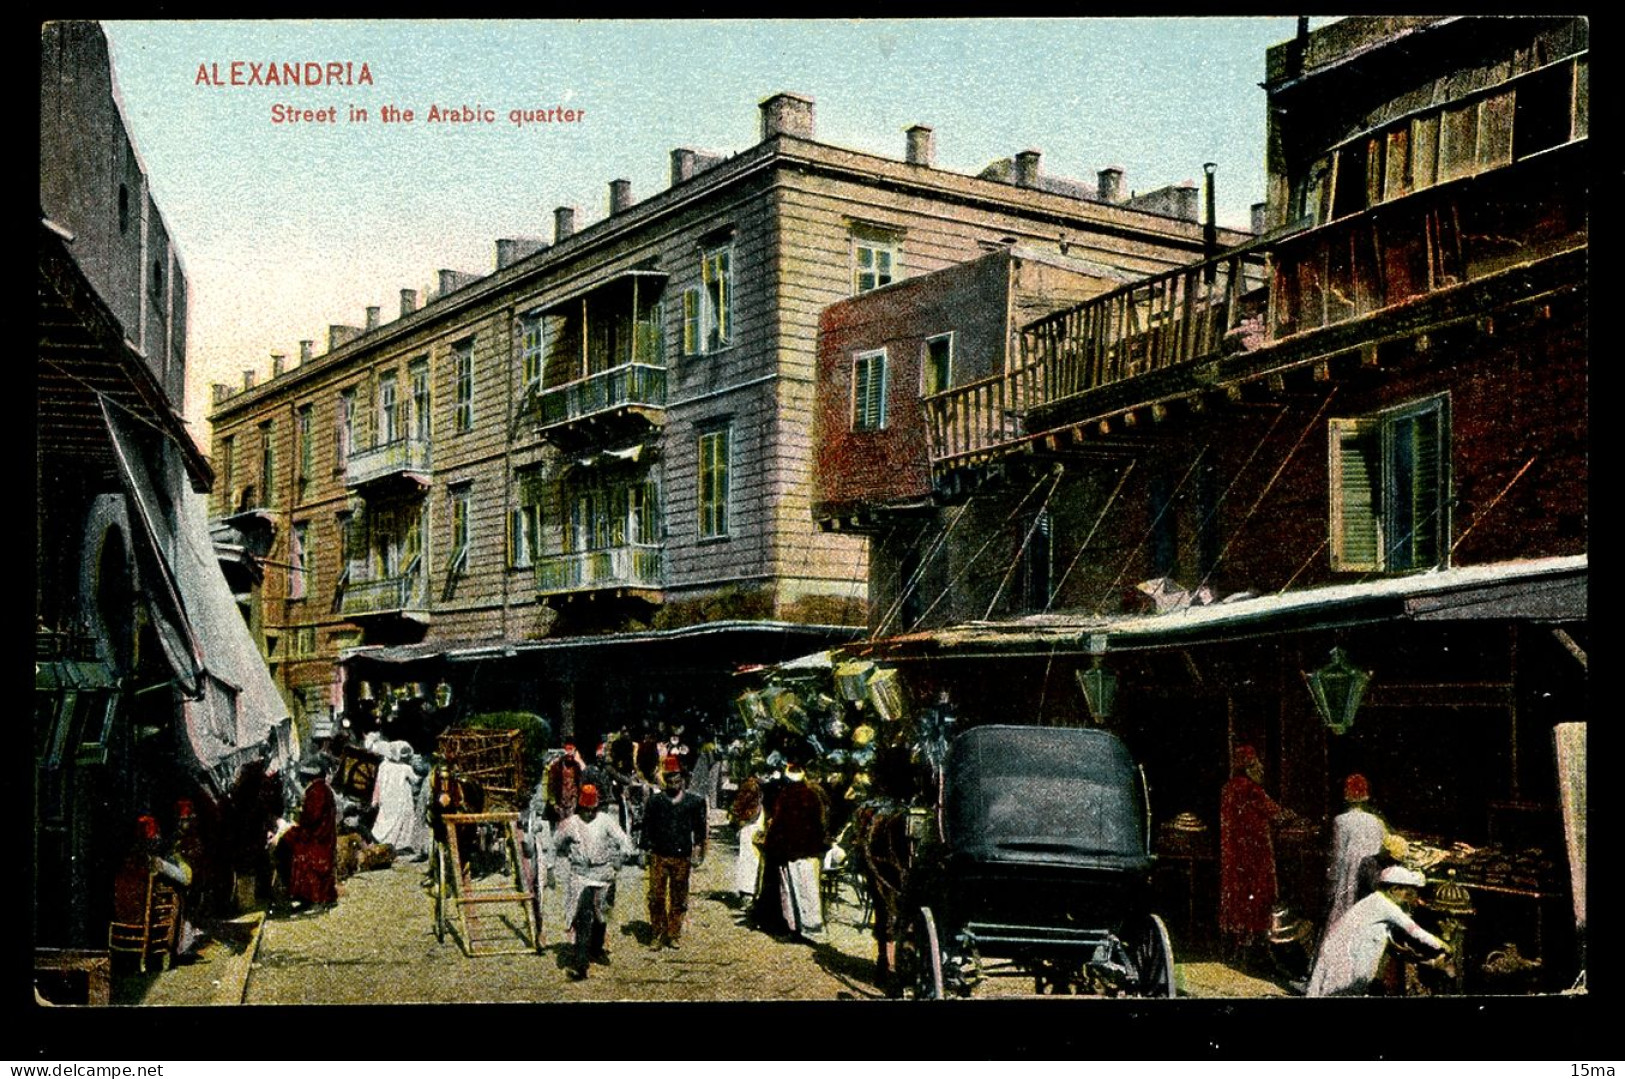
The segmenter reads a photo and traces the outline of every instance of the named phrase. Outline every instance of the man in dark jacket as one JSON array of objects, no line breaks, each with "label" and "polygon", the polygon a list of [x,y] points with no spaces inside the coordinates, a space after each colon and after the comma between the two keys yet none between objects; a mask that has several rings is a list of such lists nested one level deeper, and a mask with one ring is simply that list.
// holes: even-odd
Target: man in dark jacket
[{"label": "man in dark jacket", "polygon": [[707,807],[704,799],[685,790],[681,764],[677,756],[668,756],[663,765],[664,793],[650,798],[644,815],[641,846],[650,852],[647,881],[649,917],[652,928],[651,949],[679,948],[683,918],[686,912],[691,868],[702,864],[707,850]]},{"label": "man in dark jacket", "polygon": [[767,872],[776,872],[779,880],[780,908],[786,930],[805,939],[823,931],[819,881],[820,860],[828,848],[826,808],[820,794],[808,782],[798,763],[787,762],[783,780],[768,811],[763,844],[763,853]]}]

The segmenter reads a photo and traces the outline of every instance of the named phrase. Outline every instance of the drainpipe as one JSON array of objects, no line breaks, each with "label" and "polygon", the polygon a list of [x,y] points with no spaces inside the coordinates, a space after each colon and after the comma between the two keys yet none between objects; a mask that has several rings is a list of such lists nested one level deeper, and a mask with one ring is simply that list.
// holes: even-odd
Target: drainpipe
[{"label": "drainpipe", "polygon": [[1216,163],[1208,162],[1203,165],[1205,177],[1206,220],[1204,226],[1204,258],[1209,261],[1204,273],[1206,283],[1212,285],[1216,278],[1216,264],[1212,261],[1218,254],[1215,183]]}]

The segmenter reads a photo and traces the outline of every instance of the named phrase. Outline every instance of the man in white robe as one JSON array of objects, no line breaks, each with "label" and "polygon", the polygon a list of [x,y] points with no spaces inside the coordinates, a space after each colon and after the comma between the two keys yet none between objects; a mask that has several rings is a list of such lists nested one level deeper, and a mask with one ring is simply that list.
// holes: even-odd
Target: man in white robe
[{"label": "man in white robe", "polygon": [[380,763],[374,784],[373,803],[379,809],[371,831],[376,842],[388,845],[398,852],[413,848],[417,841],[415,784],[416,776],[410,762],[412,751],[408,742],[397,741],[380,744],[385,759]]},{"label": "man in white robe", "polygon": [[1366,995],[1376,979],[1392,935],[1397,933],[1421,945],[1425,950],[1443,955],[1448,949],[1442,940],[1418,925],[1407,913],[1426,881],[1420,872],[1396,865],[1381,872],[1378,890],[1355,903],[1326,934],[1307,987],[1308,997]]},{"label": "man in white robe", "polygon": [[552,846],[555,853],[567,855],[571,870],[566,887],[566,909],[572,912],[570,922],[574,937],[568,974],[572,981],[586,978],[589,960],[607,963],[609,958],[605,945],[611,888],[622,860],[637,850],[613,816],[598,813],[599,794],[595,786],[588,784],[580,789],[576,812],[560,821],[553,835]]},{"label": "man in white robe", "polygon": [[1324,924],[1328,930],[1362,897],[1359,890],[1359,871],[1361,862],[1381,852],[1387,831],[1383,820],[1368,808],[1369,784],[1363,775],[1356,773],[1347,777],[1344,793],[1347,809],[1334,819],[1328,874],[1329,909]]}]

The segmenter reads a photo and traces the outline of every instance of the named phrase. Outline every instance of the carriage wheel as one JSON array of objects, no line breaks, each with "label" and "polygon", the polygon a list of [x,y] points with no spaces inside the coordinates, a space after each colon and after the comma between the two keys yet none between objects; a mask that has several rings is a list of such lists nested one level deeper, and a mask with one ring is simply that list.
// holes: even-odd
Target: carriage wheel
[{"label": "carriage wheel", "polygon": [[898,988],[905,995],[910,995],[915,999],[942,999],[944,995],[942,968],[942,955],[934,917],[929,907],[922,907],[918,917],[907,926],[898,940],[895,973]]},{"label": "carriage wheel", "polygon": [[1177,993],[1173,953],[1168,932],[1162,919],[1157,914],[1149,914],[1140,926],[1137,935],[1128,941],[1130,954],[1139,977],[1136,992],[1142,996],[1173,998]]}]

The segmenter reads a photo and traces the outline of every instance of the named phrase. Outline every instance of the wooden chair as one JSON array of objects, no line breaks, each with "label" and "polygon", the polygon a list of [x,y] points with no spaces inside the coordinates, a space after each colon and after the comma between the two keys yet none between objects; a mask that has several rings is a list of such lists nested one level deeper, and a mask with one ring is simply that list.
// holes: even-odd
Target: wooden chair
[{"label": "wooden chair", "polygon": [[109,951],[115,954],[131,954],[135,955],[138,971],[147,972],[149,963],[157,961],[159,970],[168,970],[176,946],[180,919],[180,897],[172,887],[155,873],[148,873],[142,921],[113,921],[109,924],[108,941]]}]

